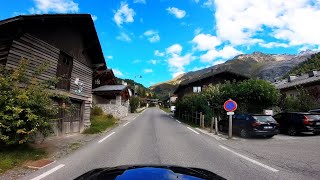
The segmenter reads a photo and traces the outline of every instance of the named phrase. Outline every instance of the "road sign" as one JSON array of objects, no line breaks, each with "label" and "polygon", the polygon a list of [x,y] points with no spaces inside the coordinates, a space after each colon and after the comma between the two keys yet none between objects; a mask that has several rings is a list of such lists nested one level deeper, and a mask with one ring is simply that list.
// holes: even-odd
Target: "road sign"
[{"label": "road sign", "polygon": [[234,112],[227,112],[227,115],[234,115]]},{"label": "road sign", "polygon": [[224,103],[224,109],[229,112],[232,112],[236,110],[237,108],[237,103],[234,101],[230,99],[228,100]]}]

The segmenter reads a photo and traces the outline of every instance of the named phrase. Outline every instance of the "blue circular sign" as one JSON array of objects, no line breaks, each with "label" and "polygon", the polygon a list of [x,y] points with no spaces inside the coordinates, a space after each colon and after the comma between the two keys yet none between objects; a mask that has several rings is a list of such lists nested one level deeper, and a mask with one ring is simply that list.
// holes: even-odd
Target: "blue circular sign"
[{"label": "blue circular sign", "polygon": [[230,99],[231,100],[227,100],[224,104],[224,109],[229,112],[232,112],[236,110],[237,108],[237,103],[234,101]]}]

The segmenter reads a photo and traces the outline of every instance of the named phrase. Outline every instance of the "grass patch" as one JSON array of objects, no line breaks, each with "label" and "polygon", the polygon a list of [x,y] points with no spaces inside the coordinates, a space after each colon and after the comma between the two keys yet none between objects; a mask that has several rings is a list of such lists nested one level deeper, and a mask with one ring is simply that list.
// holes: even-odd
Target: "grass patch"
[{"label": "grass patch", "polygon": [[79,146],[80,148],[82,144],[78,142],[73,142],[75,143],[69,144],[69,149],[71,149],[73,151],[79,148]]},{"label": "grass patch", "polygon": [[142,110],[141,108],[138,112],[138,110],[135,112],[140,113],[146,109],[144,108]]},{"label": "grass patch", "polygon": [[168,113],[172,113],[171,112],[170,108],[167,108],[160,106],[160,110],[161,109],[166,112]]},{"label": "grass patch", "polygon": [[6,147],[1,147],[0,150],[0,174],[5,172],[7,170],[15,167],[20,165],[29,160],[38,160],[46,156],[47,152],[43,149],[39,149],[31,147],[31,146],[27,144],[25,145],[21,145]]},{"label": "grass patch", "polygon": [[107,115],[103,114],[101,115],[91,116],[91,124],[90,128],[87,129],[82,133],[87,134],[95,134],[103,132],[108,128],[114,126],[117,120],[111,115]]}]

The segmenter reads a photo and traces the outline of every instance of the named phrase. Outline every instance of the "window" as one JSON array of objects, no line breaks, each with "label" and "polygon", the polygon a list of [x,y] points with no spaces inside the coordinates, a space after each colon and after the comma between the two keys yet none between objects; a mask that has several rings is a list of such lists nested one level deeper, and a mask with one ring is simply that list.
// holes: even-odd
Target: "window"
[{"label": "window", "polygon": [[59,81],[58,82],[56,86],[57,89],[60,89],[69,91],[70,89],[70,83],[72,68],[73,64],[73,60],[72,57],[68,56],[66,53],[60,52],[60,54],[57,67],[57,72],[56,74]]},{"label": "window", "polygon": [[195,86],[197,87],[193,87],[193,91],[194,93],[198,93],[201,92],[201,87],[199,86]]}]

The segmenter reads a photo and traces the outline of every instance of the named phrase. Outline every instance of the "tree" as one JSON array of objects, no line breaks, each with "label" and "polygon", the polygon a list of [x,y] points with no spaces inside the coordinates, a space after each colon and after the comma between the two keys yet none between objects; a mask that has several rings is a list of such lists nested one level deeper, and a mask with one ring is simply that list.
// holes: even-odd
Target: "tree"
[{"label": "tree", "polygon": [[295,111],[306,112],[310,110],[311,109],[315,108],[320,104],[318,104],[313,96],[311,96],[307,90],[301,87],[296,87],[296,89],[298,92],[296,96],[294,97],[286,97],[283,99],[285,100],[280,103],[280,107],[281,107],[283,111],[287,111],[290,112]]},{"label": "tree", "polygon": [[54,105],[53,97],[62,99],[65,101],[69,101],[66,96],[54,94],[50,89],[50,86],[56,82],[56,80],[48,81],[40,81],[38,77],[47,69],[47,65],[40,66],[31,77],[27,75],[27,68],[29,64],[29,60],[22,59],[18,68],[10,71],[2,67],[0,71],[1,72],[0,77],[0,145],[7,144],[7,145],[16,144],[22,144],[26,142],[37,133],[41,133],[45,137],[49,135],[51,131],[51,125],[50,123],[54,118],[58,111],[58,107]]},{"label": "tree", "polygon": [[132,113],[134,113],[139,106],[139,101],[140,103],[139,97],[132,96],[130,99],[130,108]]},{"label": "tree", "polygon": [[280,97],[280,92],[270,83],[266,81],[259,79],[248,79],[250,80],[243,81],[238,84],[235,88],[237,93],[237,99],[240,109],[241,110],[245,112],[256,113],[262,113],[262,110],[277,105]]}]

